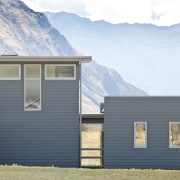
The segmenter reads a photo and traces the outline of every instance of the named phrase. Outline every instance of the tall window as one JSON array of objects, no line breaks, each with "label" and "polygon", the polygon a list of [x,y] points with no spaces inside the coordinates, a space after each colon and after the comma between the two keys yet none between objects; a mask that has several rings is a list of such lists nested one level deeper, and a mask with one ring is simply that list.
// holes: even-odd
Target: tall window
[{"label": "tall window", "polygon": [[134,122],[134,147],[137,148],[147,148],[147,122]]},{"label": "tall window", "polygon": [[0,80],[20,80],[21,78],[21,69],[19,64],[0,64]]},{"label": "tall window", "polygon": [[24,67],[24,109],[27,110],[41,110],[41,65],[37,64],[26,64]]},{"label": "tall window", "polygon": [[61,65],[63,64],[59,65],[50,64],[45,66],[45,79],[48,80],[75,80],[76,78],[76,65],[67,64]]},{"label": "tall window", "polygon": [[169,125],[169,147],[172,148],[180,148],[180,122],[170,122]]}]

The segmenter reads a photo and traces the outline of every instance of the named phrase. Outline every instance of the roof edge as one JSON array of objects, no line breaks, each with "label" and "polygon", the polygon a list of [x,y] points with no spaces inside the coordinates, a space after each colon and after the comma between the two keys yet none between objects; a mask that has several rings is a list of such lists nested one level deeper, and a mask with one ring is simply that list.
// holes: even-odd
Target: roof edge
[{"label": "roof edge", "polygon": [[92,56],[15,56],[8,55],[4,56],[0,56],[0,62],[75,62],[88,63],[92,61]]}]

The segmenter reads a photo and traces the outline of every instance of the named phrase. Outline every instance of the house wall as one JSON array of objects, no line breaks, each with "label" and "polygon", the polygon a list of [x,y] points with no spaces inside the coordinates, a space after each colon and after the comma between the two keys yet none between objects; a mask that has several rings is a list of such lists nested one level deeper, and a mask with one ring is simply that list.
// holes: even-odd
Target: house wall
[{"label": "house wall", "polygon": [[[169,148],[169,121],[180,122],[180,97],[105,97],[104,129],[104,168],[153,168],[176,169],[180,169],[180,148]],[[134,148],[134,121],[143,121],[147,122],[147,148]]]},{"label": "house wall", "polygon": [[22,75],[21,80],[0,80],[0,164],[10,164],[15,163],[23,165],[43,165],[47,166],[51,165],[67,167],[79,167],[80,162],[79,159],[79,89],[80,67],[77,63],[76,74],[76,80],[45,80],[44,71],[44,64],[41,65],[42,71],[42,87],[41,91],[42,111],[24,111],[24,67],[22,63],[21,67]]}]

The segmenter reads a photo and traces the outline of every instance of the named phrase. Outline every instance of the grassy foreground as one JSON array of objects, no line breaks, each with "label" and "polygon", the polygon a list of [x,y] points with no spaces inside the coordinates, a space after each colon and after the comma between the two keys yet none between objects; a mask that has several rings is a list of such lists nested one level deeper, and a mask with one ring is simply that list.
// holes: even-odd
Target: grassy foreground
[{"label": "grassy foreground", "polygon": [[35,167],[15,166],[0,166],[0,180],[179,180],[180,178],[180,171],[162,170],[152,170],[124,169],[89,169],[67,168],[45,167]]}]

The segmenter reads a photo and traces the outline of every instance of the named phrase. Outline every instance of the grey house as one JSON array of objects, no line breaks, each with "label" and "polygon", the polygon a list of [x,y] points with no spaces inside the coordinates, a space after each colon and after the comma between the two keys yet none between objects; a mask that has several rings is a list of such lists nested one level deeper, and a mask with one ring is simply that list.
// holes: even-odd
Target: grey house
[{"label": "grey house", "polygon": [[24,165],[51,165],[69,167],[79,167],[80,165],[80,114],[80,92],[81,76],[81,64],[87,62],[91,61],[91,57],[29,57],[7,56],[1,56],[0,59],[0,164],[9,164],[16,163]]},{"label": "grey house", "polygon": [[101,108],[102,113],[98,114],[81,114],[81,63],[91,62],[91,57],[84,56],[78,57],[32,57],[2,56],[0,59],[0,164],[10,164],[17,163],[23,165],[27,165],[75,167],[86,167],[92,166],[110,168],[149,168],[180,169],[180,97],[105,97],[104,104]]}]

